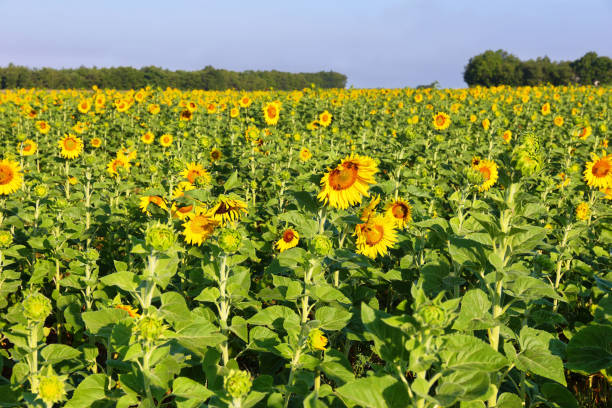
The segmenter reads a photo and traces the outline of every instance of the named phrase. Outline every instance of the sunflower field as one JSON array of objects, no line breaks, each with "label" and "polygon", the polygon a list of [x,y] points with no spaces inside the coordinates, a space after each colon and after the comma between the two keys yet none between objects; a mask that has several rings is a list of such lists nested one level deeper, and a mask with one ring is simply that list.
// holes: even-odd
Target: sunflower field
[{"label": "sunflower field", "polygon": [[144,89],[134,91],[21,89],[0,92],[0,407],[9,407],[347,407],[430,407],[491,408],[609,406],[612,402],[612,156],[608,146],[612,125],[612,87],[503,87],[494,88],[361,90],[349,89],[254,92]]}]

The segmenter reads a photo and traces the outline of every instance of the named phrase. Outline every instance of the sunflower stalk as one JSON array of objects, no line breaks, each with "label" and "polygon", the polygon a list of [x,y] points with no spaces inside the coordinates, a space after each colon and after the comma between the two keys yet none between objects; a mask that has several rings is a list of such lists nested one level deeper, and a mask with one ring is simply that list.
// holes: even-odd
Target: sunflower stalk
[{"label": "sunflower stalk", "polygon": [[[217,308],[219,313],[221,333],[226,336],[228,333],[228,321],[231,307],[230,300],[227,293],[227,284],[229,277],[229,269],[227,266],[227,254],[224,253],[221,259],[219,267],[219,300],[217,304]],[[229,360],[229,348],[227,336],[220,346],[222,354],[222,358],[223,366],[226,366]]]}]

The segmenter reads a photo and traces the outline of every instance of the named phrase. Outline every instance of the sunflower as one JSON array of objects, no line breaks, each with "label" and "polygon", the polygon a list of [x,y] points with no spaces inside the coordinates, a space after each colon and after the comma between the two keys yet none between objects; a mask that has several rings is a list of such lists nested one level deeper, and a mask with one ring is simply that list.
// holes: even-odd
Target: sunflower
[{"label": "sunflower", "polygon": [[309,160],[312,156],[312,154],[308,148],[304,147],[300,150],[299,155],[299,157],[301,161],[305,162]]},{"label": "sunflower", "polygon": [[86,114],[91,108],[91,101],[87,99],[84,99],[80,101],[78,105],[78,111],[82,113],[82,114]]},{"label": "sunflower", "polygon": [[576,213],[576,217],[580,220],[585,220],[589,217],[590,213],[590,209],[588,203],[584,202],[581,202],[577,207],[575,211]]},{"label": "sunflower", "polygon": [[404,228],[412,219],[412,208],[410,204],[406,201],[399,198],[389,203],[385,207],[386,215],[396,222],[395,223],[398,228]]},{"label": "sunflower", "polygon": [[181,111],[180,116],[180,120],[183,121],[189,121],[192,119],[193,113],[188,109],[184,109],[186,110]]},{"label": "sunflower", "polygon": [[210,215],[223,226],[228,222],[232,222],[240,219],[242,213],[247,213],[247,205],[244,201],[237,199],[232,199],[222,196],[220,196],[217,204],[210,210],[209,215]]},{"label": "sunflower", "polygon": [[175,199],[184,196],[184,192],[193,190],[196,188],[190,182],[186,181],[181,181],[183,182],[179,182],[177,187],[173,190],[173,194],[172,198]]},{"label": "sunflower", "polygon": [[79,156],[83,149],[83,143],[81,139],[71,134],[68,134],[58,142],[58,145],[61,150],[61,156],[68,159],[74,159]]},{"label": "sunflower", "polygon": [[502,138],[506,144],[509,143],[512,137],[512,132],[511,130],[507,130],[503,132],[502,137]]},{"label": "sunflower", "polygon": [[584,179],[587,183],[587,185],[596,188],[603,188],[612,187],[612,154],[599,156],[593,153],[592,156],[593,161],[586,163],[586,168],[584,172]]},{"label": "sunflower", "polygon": [[604,194],[604,198],[608,200],[612,200],[612,187],[608,187],[604,188],[600,188],[600,192]]},{"label": "sunflower", "polygon": [[198,178],[206,182],[210,181],[210,174],[199,164],[189,163],[187,167],[181,174],[181,176],[187,179],[192,184],[194,184]]},{"label": "sunflower", "polygon": [[139,208],[140,207],[142,212],[148,214],[146,215],[150,215],[150,212],[148,210],[148,206],[152,203],[156,205],[164,210],[167,210],[167,206],[165,200],[161,197],[157,196],[153,195],[155,196],[144,196],[140,198]]},{"label": "sunflower", "polygon": [[326,109],[324,112],[319,115],[319,119],[318,122],[319,122],[321,126],[326,127],[330,125],[332,120],[332,116]]},{"label": "sunflower", "polygon": [[551,113],[550,102],[549,104],[548,102],[543,105],[542,104],[541,110],[541,114],[543,115],[547,115]]},{"label": "sunflower", "polygon": [[277,249],[281,252],[294,247],[299,243],[299,234],[293,228],[287,228],[283,233],[281,239],[277,241],[275,245]]},{"label": "sunflower", "polygon": [[553,121],[554,125],[558,127],[561,127],[564,123],[564,118],[561,116],[556,116]]},{"label": "sunflower", "polygon": [[438,112],[437,114],[433,116],[433,124],[435,129],[438,130],[442,130],[447,129],[450,125],[451,121],[449,115],[443,112]]},{"label": "sunflower", "polygon": [[220,160],[222,157],[223,156],[221,151],[219,149],[215,148],[213,148],[210,153],[210,157],[213,162]]},{"label": "sunflower", "polygon": [[30,156],[36,153],[37,149],[37,144],[33,141],[30,139],[26,139],[25,141],[21,143],[20,152],[21,156]]},{"label": "sunflower", "polygon": [[197,207],[194,212],[188,216],[188,221],[183,224],[184,230],[182,233],[185,237],[185,241],[190,244],[201,245],[213,232],[218,223],[203,207]]},{"label": "sunflower", "polygon": [[152,132],[148,131],[141,136],[141,141],[146,144],[152,144],[155,138]]},{"label": "sunflower", "polygon": [[482,126],[485,131],[487,131],[490,127],[490,120],[487,118],[485,118],[481,123]]},{"label": "sunflower", "polygon": [[574,130],[574,136],[578,137],[582,140],[584,140],[589,137],[592,133],[592,127],[588,125],[587,126],[583,126],[578,128]]},{"label": "sunflower", "polygon": [[133,308],[133,307],[129,305],[118,304],[114,306],[116,307],[115,308],[124,310],[128,313],[130,317],[135,318],[140,316],[137,312],[137,310]]},{"label": "sunflower", "polygon": [[244,96],[240,98],[239,103],[240,107],[244,108],[248,108],[251,105],[252,101],[248,96]]},{"label": "sunflower", "polygon": [[128,159],[124,156],[117,155],[117,157],[109,162],[107,166],[107,172],[112,176],[119,176],[119,169],[124,168],[128,172],[131,165]]},{"label": "sunflower", "polygon": [[46,134],[49,133],[50,129],[50,128],[49,124],[45,121],[37,121],[35,127],[36,125],[37,130],[42,134]]},{"label": "sunflower", "polygon": [[90,142],[91,146],[95,148],[99,148],[102,144],[102,140],[100,138],[96,137],[93,137]]},{"label": "sunflower", "polygon": [[169,147],[172,143],[173,139],[172,135],[168,134],[165,134],[160,137],[160,141],[159,142],[162,147]]},{"label": "sunflower", "polygon": [[363,209],[360,218],[363,222],[368,222],[368,221],[372,216],[376,214],[376,208],[380,202],[380,196],[378,195],[374,195],[371,200],[369,204]]},{"label": "sunflower", "polygon": [[214,103],[210,103],[208,104],[207,105],[207,112],[208,114],[212,114],[216,112],[217,108],[215,104]]},{"label": "sunflower", "polygon": [[155,115],[159,113],[160,111],[160,105],[158,104],[149,104],[147,108],[148,112]]},{"label": "sunflower", "polygon": [[322,188],[317,198],[335,208],[345,209],[352,205],[361,202],[363,196],[369,196],[368,191],[369,185],[376,182],[373,176],[378,170],[377,164],[370,157],[351,154],[351,156],[347,156],[335,169],[329,171],[324,175],[320,181]]},{"label": "sunflower", "polygon": [[0,195],[7,195],[17,191],[22,184],[23,178],[22,179],[21,169],[18,163],[12,161],[8,159],[4,159],[0,161]]},{"label": "sunflower", "polygon": [[397,243],[397,238],[395,228],[395,221],[388,216],[374,215],[366,223],[358,224],[355,229],[357,253],[367,256],[374,259],[379,255],[386,255],[388,248]]},{"label": "sunflower", "polygon": [[276,102],[267,103],[263,110],[265,122],[269,125],[274,125],[278,123],[279,117],[280,103]]},{"label": "sunflower", "polygon": [[230,116],[231,118],[235,118],[238,117],[239,113],[239,109],[235,107],[230,110]]},{"label": "sunflower", "polygon": [[480,163],[481,159],[479,156],[474,156],[471,160],[471,164],[472,168],[477,168]]},{"label": "sunflower", "polygon": [[487,159],[482,159],[476,167],[474,168],[480,172],[483,180],[482,184],[478,187],[480,192],[486,191],[495,184],[498,178],[498,168],[496,164],[492,161]]}]

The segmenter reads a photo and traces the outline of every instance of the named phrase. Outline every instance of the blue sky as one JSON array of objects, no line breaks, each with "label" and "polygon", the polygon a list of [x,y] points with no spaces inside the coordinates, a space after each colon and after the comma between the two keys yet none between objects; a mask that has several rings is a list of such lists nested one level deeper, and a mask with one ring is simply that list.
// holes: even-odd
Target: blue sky
[{"label": "blue sky", "polygon": [[470,57],[489,49],[503,49],[523,59],[547,55],[553,60],[574,60],[590,50],[612,57],[612,0],[492,0],[318,1],[265,1],[162,1],[116,0],[88,1],[0,1],[0,67],[10,62],[31,67],[126,66],[140,67],[150,65],[171,69],[196,70],[208,65],[231,70],[277,70],[295,72],[337,71],[348,75],[348,84],[357,87],[412,87],[438,80],[443,87],[464,87],[463,70]]}]

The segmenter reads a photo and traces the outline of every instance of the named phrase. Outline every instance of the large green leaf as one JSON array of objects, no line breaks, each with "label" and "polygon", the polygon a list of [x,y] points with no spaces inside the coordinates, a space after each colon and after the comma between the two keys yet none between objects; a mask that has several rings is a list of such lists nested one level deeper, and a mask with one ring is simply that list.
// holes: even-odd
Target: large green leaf
[{"label": "large green leaf", "polygon": [[553,336],[546,332],[528,327],[523,327],[520,332],[519,341],[521,345],[521,352],[516,355],[515,360],[516,367],[520,370],[532,373],[558,382],[566,386],[563,364],[562,360],[550,352],[550,346]]},{"label": "large green leaf", "polygon": [[589,374],[595,373],[603,369],[607,369],[612,368],[612,325],[591,325],[582,329],[572,337],[567,347],[567,368],[585,372]]},{"label": "large green leaf", "polygon": [[576,400],[574,396],[567,388],[556,383],[545,383],[540,389],[543,397],[556,408],[579,408],[578,402]]},{"label": "large green leaf", "polygon": [[334,307],[324,306],[316,310],[315,319],[319,321],[322,329],[329,330],[342,330],[347,324],[352,317],[352,313],[346,310],[340,308]]},{"label": "large green leaf", "polygon": [[116,272],[105,276],[99,279],[104,285],[109,286],[116,286],[123,290],[130,292],[131,291],[135,291],[138,286],[140,282],[140,278],[135,274],[131,272],[126,271]]},{"label": "large green leaf", "polygon": [[42,349],[41,354],[47,364],[55,364],[65,360],[78,358],[82,353],[78,350],[71,347],[67,345],[61,344],[51,344],[46,346]]},{"label": "large green leaf", "polygon": [[248,324],[259,325],[263,325],[279,329],[283,327],[283,322],[286,320],[290,320],[297,323],[300,320],[297,314],[291,309],[285,306],[275,305],[274,306],[270,306],[258,312],[248,320]]},{"label": "large green leaf", "polygon": [[87,328],[92,334],[104,337],[110,336],[114,324],[119,321],[128,316],[128,314],[125,310],[114,308],[108,308],[110,309],[99,310],[99,311],[84,312],[81,316]]},{"label": "large green leaf", "polygon": [[455,321],[453,327],[454,329],[467,331],[488,329],[497,325],[490,312],[491,302],[485,292],[479,289],[472,289],[465,293],[461,301],[461,307],[459,315]]},{"label": "large green leaf", "polygon": [[476,370],[488,372],[493,372],[498,370],[507,365],[508,361],[503,355],[496,351],[488,344],[473,336],[461,334],[452,334],[445,337],[446,342],[440,354],[445,368],[456,370]]},{"label": "large green leaf", "polygon": [[409,396],[403,383],[393,377],[386,375],[381,376],[372,376],[358,379],[342,386],[337,389],[336,393],[343,399],[367,408],[405,408],[409,400]]},{"label": "large green leaf", "polygon": [[374,349],[384,361],[393,361],[397,359],[407,361],[409,356],[405,346],[408,337],[400,328],[390,326],[382,320],[391,316],[387,314],[373,309],[363,302],[361,308],[361,319],[366,329],[363,334],[368,339],[374,341]]},{"label": "large green leaf", "polygon": [[65,405],[66,408],[88,408],[92,406],[94,402],[102,400],[106,398],[105,390],[107,389],[108,382],[106,374],[94,374],[88,376],[79,384],[70,400]]}]

